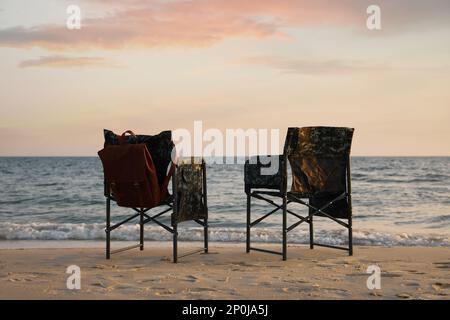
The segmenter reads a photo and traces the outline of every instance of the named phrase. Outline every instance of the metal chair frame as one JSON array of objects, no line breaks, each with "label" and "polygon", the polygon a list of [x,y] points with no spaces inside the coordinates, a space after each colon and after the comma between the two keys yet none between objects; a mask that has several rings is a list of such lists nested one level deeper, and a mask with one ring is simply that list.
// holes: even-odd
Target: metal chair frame
[{"label": "metal chair frame", "polygon": [[[310,242],[310,249],[314,249],[314,245],[324,247],[348,251],[350,256],[353,256],[352,212],[351,185],[350,156],[346,157],[346,176],[345,191],[330,201],[320,208],[314,207],[302,199],[309,199],[311,195],[305,194],[299,194],[291,192],[287,192],[287,155],[285,150],[281,160],[281,167],[282,183],[278,190],[271,191],[261,190],[263,187],[253,187],[245,185],[245,190],[247,197],[247,217],[246,248],[246,252],[255,251],[263,252],[272,254],[281,255],[283,260],[287,260],[287,234],[303,223],[309,223]],[[251,246],[251,228],[255,226],[278,211],[282,210],[282,248],[281,252],[259,248]],[[313,218],[320,215],[326,217],[348,229],[348,247],[337,246],[314,242]],[[349,209],[347,223],[338,218],[336,218],[325,212],[324,210],[336,202],[343,199],[347,199]],[[251,218],[251,198],[264,201],[276,208],[253,221]],[[291,203],[297,203],[305,206],[310,209],[307,217],[303,216],[289,209],[287,205]],[[287,227],[287,213],[295,217],[300,220]],[[266,196],[278,198],[282,198],[282,203],[279,204]]]},{"label": "metal chair frame", "polygon": [[[206,170],[206,166],[204,161],[202,161],[203,187],[202,197],[204,202],[206,213],[206,218],[200,220],[198,219],[194,219],[195,222],[203,227],[204,235],[204,246],[200,249],[178,255],[178,223],[175,218],[171,226],[165,224],[158,220],[158,218],[169,212],[176,216],[177,214],[177,209],[174,203],[177,203],[177,188],[176,184],[177,178],[176,169],[172,176],[172,185],[173,195],[169,197],[159,205],[157,207],[165,206],[169,207],[162,211],[153,215],[146,214],[147,212],[155,208],[130,208],[136,212],[136,213],[117,223],[111,226],[111,201],[115,201],[114,197],[110,194],[105,181],[106,211],[106,226],[105,230],[106,234],[106,259],[110,259],[112,254],[121,252],[132,249],[138,248],[142,251],[144,248],[144,225],[150,222],[154,223],[171,233],[173,236],[173,262],[177,263],[179,258],[181,258],[201,252],[208,253],[208,218],[207,195]],[[126,223],[131,221],[136,218],[139,218],[140,233],[139,242],[140,243],[115,250],[111,250],[111,232]]]}]

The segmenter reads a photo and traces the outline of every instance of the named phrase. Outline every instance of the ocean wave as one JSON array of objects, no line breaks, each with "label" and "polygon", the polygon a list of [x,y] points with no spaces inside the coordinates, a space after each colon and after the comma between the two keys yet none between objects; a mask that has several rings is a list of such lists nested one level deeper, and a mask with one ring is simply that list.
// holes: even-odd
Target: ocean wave
[{"label": "ocean wave", "polygon": [[4,205],[19,204],[26,202],[35,200],[35,198],[33,197],[29,197],[25,198],[20,198],[12,200],[4,200],[0,201],[0,205]]},{"label": "ocean wave", "polygon": [[52,183],[39,183],[34,186],[38,187],[49,187],[54,186],[61,185],[61,183],[54,182]]},{"label": "ocean wave", "polygon": [[[61,224],[51,223],[31,223],[27,224],[13,223],[1,223],[0,228],[0,240],[100,240],[105,238],[104,224],[96,223],[91,224],[79,223],[65,223]],[[360,230],[356,229],[353,233],[353,240],[355,245],[398,246],[450,246],[450,237],[442,234],[415,234],[401,233],[397,234],[367,230]],[[244,228],[217,228],[210,228],[209,237],[211,241],[222,242],[245,242],[246,233]],[[347,232],[343,230],[333,230],[315,231],[315,237],[319,242],[335,245],[341,245],[347,243]],[[252,241],[266,243],[280,243],[282,238],[280,230],[274,229],[252,229]],[[112,239],[124,241],[138,240],[139,234],[139,224],[121,226],[112,233]],[[145,239],[151,241],[171,241],[171,234],[157,226],[145,226]],[[203,229],[199,227],[184,227],[179,226],[180,241],[203,241]],[[305,244],[309,242],[309,231],[297,229],[289,233],[289,243]]]},{"label": "ocean wave", "polygon": [[443,182],[448,178],[443,179],[445,178],[430,177],[406,178],[402,178],[400,177],[395,179],[385,178],[363,178],[359,178],[354,180],[362,181],[368,183],[380,183],[399,184],[404,183],[408,184],[417,183],[438,182]]}]

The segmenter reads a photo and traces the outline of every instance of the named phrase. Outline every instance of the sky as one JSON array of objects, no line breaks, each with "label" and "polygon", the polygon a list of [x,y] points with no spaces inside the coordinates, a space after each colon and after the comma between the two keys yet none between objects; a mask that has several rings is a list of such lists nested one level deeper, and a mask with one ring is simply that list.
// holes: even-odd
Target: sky
[{"label": "sky", "polygon": [[[149,134],[180,128],[193,129],[194,121],[201,120],[205,129],[279,129],[281,147],[287,127],[316,126],[343,126],[356,128],[351,153],[356,156],[450,156],[450,0],[344,0],[340,1],[274,0],[131,0],[127,1],[111,0],[0,0],[0,156],[95,156],[103,143],[103,127],[119,133],[129,129],[136,133]],[[381,30],[369,30],[366,25],[367,6],[377,4],[381,10]],[[81,30],[69,30],[66,26],[68,5],[77,5],[81,11]]]}]

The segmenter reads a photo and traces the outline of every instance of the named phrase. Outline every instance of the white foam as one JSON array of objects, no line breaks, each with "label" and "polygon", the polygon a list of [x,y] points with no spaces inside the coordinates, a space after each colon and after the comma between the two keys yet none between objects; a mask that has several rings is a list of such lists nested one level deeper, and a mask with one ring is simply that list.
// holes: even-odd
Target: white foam
[{"label": "white foam", "polygon": [[[51,240],[105,240],[104,224],[97,223],[91,224],[81,223],[77,224],[71,223],[31,223],[27,224],[11,223],[1,223],[0,228],[0,240],[32,240],[36,241]],[[450,240],[449,235],[416,233],[397,233],[381,232],[374,230],[355,229],[353,233],[354,245],[402,246],[450,246]],[[245,228],[210,227],[209,237],[211,241],[222,242],[245,242],[246,236]],[[315,230],[315,237],[319,242],[337,245],[346,244],[348,237],[346,229]],[[252,242],[279,243],[282,237],[280,229],[268,228],[252,229]],[[112,239],[122,241],[134,241],[139,239],[139,224],[132,225],[124,225],[112,232]],[[202,227],[179,226],[180,241],[203,241],[203,231]],[[148,225],[145,228],[145,239],[152,241],[168,241],[172,239],[171,234],[158,226]],[[296,229],[288,234],[289,243],[306,244],[309,240],[309,234],[307,229]]]}]

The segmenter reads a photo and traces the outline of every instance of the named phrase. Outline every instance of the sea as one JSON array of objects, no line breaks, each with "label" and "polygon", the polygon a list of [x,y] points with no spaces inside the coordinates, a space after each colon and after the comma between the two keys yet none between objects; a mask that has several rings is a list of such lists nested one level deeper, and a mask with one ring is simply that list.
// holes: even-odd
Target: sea
[{"label": "sea", "polygon": [[[100,244],[105,238],[105,198],[103,194],[103,170],[98,157],[0,157],[0,247],[16,246],[21,242],[36,246],[52,243],[59,246],[72,242],[79,243],[83,241]],[[450,157],[352,157],[353,238],[355,245],[386,246],[450,246]],[[207,172],[210,241],[221,242],[244,243],[246,234],[246,196],[244,190],[243,164],[216,164],[209,161]],[[347,231],[338,224],[330,220],[318,217],[315,221],[315,239],[319,242],[337,245],[347,243]],[[252,241],[264,243],[281,243],[281,210],[269,218],[252,229]],[[133,221],[114,230],[111,238],[116,241],[136,241],[139,236],[138,221]],[[184,222],[178,228],[180,241],[203,241],[202,227],[193,222]],[[171,234],[156,224],[147,223],[145,227],[145,240],[154,242],[171,241]],[[303,224],[288,233],[288,243],[305,244],[309,241],[308,225]],[[254,201],[252,218],[256,219],[274,208],[261,201]],[[119,221],[132,214],[131,210],[112,205],[112,221]],[[307,208],[293,204],[292,209],[301,215],[307,215]],[[295,223],[298,219],[290,215],[288,224]],[[160,220],[169,225],[170,214]],[[156,213],[160,209],[156,208],[151,211]]]}]

